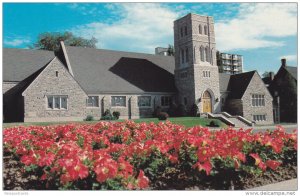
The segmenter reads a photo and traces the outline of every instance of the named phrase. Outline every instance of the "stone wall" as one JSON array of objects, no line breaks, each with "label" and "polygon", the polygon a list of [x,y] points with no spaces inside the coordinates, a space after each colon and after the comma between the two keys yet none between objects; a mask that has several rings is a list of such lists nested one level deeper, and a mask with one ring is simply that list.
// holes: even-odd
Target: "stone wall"
[{"label": "stone wall", "polygon": [[[22,94],[24,97],[24,112],[25,110],[24,119],[25,122],[40,121],[66,121],[83,120],[86,116],[86,102],[87,96],[86,94],[64,66],[57,58],[56,58],[49,63],[49,64],[37,77]],[[62,95],[67,96],[67,109],[52,109],[48,108],[47,101],[47,97],[52,95]]]},{"label": "stone wall", "polygon": [[[244,94],[242,98],[243,104],[243,116],[247,119],[253,121],[253,115],[266,115],[266,121],[257,121],[256,124],[272,124],[274,123],[273,116],[273,107],[272,102],[273,98],[272,97],[261,78],[260,77],[257,72],[256,72],[248,86],[248,87]],[[257,107],[252,106],[252,94],[263,94],[265,97],[265,106]]]},{"label": "stone wall", "polygon": [[[157,106],[161,106],[161,97],[164,96],[171,96],[173,100],[175,98],[174,94],[168,94],[164,93],[166,94],[130,94],[132,95],[124,94],[105,94],[97,95],[99,98],[99,107],[87,107],[86,110],[86,115],[90,115],[94,116],[95,119],[100,119],[105,110],[110,110],[112,114],[115,110],[116,111],[120,112],[120,119],[135,119],[147,117],[153,117],[153,113],[155,109]],[[112,96],[125,96],[126,98],[126,106],[112,106],[111,99]],[[148,107],[139,107],[138,104],[138,97],[141,96],[151,96],[151,105]],[[162,107],[163,110],[167,111],[169,107]]]}]

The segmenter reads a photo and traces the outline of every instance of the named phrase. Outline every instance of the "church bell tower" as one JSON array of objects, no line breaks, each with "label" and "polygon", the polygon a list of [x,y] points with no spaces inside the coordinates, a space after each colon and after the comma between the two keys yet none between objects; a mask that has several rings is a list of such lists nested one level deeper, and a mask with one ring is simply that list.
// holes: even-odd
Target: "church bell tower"
[{"label": "church bell tower", "polygon": [[207,16],[202,16],[195,14],[189,14],[173,22],[174,24],[174,38],[175,60],[175,83],[179,92],[178,99],[179,104],[184,104],[189,112],[193,104],[197,105],[200,113],[204,113],[209,112],[214,113],[220,111],[220,101],[219,78],[218,66],[216,64],[216,48],[213,17]]}]

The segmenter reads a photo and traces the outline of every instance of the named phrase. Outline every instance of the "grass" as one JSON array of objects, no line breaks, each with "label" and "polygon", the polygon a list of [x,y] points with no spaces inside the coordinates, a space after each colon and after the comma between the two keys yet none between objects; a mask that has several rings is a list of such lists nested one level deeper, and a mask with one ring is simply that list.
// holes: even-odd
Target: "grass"
[{"label": "grass", "polygon": [[[177,117],[175,118],[168,118],[169,121],[175,124],[182,125],[188,127],[199,126],[197,125],[204,126],[208,126],[212,119],[203,118],[197,117]],[[3,128],[5,128],[17,126],[45,126],[52,125],[67,124],[71,123],[86,124],[94,124],[100,121],[80,121],[72,122],[74,121],[70,122],[35,122],[15,123],[3,123]],[[144,118],[142,119],[137,119],[133,120],[134,122],[139,123],[143,122],[148,123],[152,122],[156,123],[163,122],[161,121],[160,121],[156,118]],[[227,126],[227,125],[220,121],[215,119],[214,121],[222,128],[228,127]],[[118,120],[116,121],[111,121],[114,122],[122,122],[125,120]]]}]

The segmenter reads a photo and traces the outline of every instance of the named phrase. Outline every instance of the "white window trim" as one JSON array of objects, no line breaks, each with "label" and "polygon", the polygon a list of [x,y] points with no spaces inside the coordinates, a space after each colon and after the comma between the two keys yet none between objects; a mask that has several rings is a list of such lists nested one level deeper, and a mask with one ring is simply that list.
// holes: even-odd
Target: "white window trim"
[{"label": "white window trim", "polygon": [[[100,106],[100,101],[99,96],[93,95],[89,95],[86,102],[86,107],[89,108],[99,108]],[[88,101],[89,97],[97,97],[98,99],[98,106],[90,106],[88,105]]]},{"label": "white window trim", "polygon": [[[151,108],[152,106],[152,97],[149,95],[141,95],[143,96],[138,96],[137,101],[137,107],[142,108]],[[150,106],[139,106],[139,98],[142,97],[150,97]]]},{"label": "white window trim", "polygon": [[[114,108],[126,108],[127,107],[127,103],[126,103],[127,101],[127,97],[125,96],[111,96],[111,100],[110,98],[111,103],[111,107]],[[125,97],[125,106],[113,106],[113,105],[112,102],[113,104],[112,99],[113,97]]]},{"label": "white window trim", "polygon": [[[46,100],[46,110],[49,111],[67,111],[69,109],[68,104],[68,97],[69,99],[68,95],[47,95],[45,96]],[[62,108],[61,105],[62,101],[61,103],[61,99],[62,97],[66,97],[67,101],[66,100],[67,104],[66,102],[66,108]],[[60,107],[61,108],[55,108],[55,97],[59,97]],[[48,97],[52,97],[52,100],[53,104],[52,108],[49,108],[48,105]]]}]

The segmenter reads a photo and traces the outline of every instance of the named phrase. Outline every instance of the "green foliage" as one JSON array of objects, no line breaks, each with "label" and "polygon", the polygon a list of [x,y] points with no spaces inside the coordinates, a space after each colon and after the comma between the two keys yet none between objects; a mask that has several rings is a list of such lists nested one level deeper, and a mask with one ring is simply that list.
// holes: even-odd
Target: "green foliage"
[{"label": "green foliage", "polygon": [[86,119],[84,120],[87,121],[93,121],[94,119],[95,118],[91,115],[87,115]]},{"label": "green foliage", "polygon": [[168,51],[167,49],[168,56],[174,56],[175,53],[174,46],[169,44],[168,47]]},{"label": "green foliage", "polygon": [[158,119],[161,120],[167,120],[168,116],[169,117],[167,113],[165,112],[160,112],[158,115]]},{"label": "green foliage", "polygon": [[190,115],[194,117],[196,117],[198,115],[199,111],[199,109],[197,105],[195,104],[193,104],[190,111]]},{"label": "green foliage", "polygon": [[158,117],[158,115],[162,112],[162,108],[159,106],[157,106],[154,111],[153,113],[153,117]]},{"label": "green foliage", "polygon": [[42,50],[58,51],[60,47],[60,41],[64,41],[65,45],[72,46],[78,46],[92,48],[96,48],[97,39],[93,37],[89,40],[90,39],[85,39],[81,37],[78,37],[74,35],[70,32],[59,33],[55,32],[47,32],[39,35],[38,38],[37,42],[32,46],[29,47]]},{"label": "green foliage", "polygon": [[116,120],[117,118],[111,114],[111,113],[109,109],[107,109],[103,114],[103,115],[100,120]]},{"label": "green foliage", "polygon": [[116,119],[119,119],[120,113],[119,111],[115,111],[114,110],[113,115]]}]

